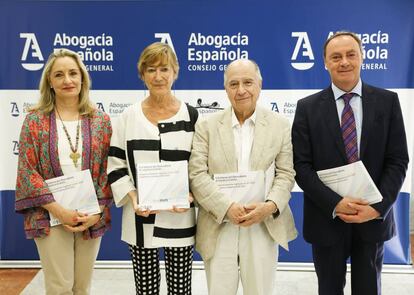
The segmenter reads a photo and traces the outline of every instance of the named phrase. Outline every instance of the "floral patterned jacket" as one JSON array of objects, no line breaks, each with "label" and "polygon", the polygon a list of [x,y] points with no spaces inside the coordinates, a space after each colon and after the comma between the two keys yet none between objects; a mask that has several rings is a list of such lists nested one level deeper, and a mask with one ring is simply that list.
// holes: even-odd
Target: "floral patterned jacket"
[{"label": "floral patterned jacket", "polygon": [[[50,231],[49,215],[48,211],[40,206],[53,202],[54,198],[44,180],[63,175],[58,156],[56,118],[54,112],[47,114],[35,111],[28,114],[25,119],[20,133],[18,169],[16,185],[15,211],[24,214],[24,229],[28,239],[48,235]],[[83,232],[83,239],[89,239],[99,237],[110,227],[110,215],[109,208],[113,200],[106,172],[108,154],[112,129],[109,116],[97,109],[91,116],[84,116],[81,123],[82,137],[82,170],[90,169],[99,204],[104,206],[102,218],[93,226]]]}]

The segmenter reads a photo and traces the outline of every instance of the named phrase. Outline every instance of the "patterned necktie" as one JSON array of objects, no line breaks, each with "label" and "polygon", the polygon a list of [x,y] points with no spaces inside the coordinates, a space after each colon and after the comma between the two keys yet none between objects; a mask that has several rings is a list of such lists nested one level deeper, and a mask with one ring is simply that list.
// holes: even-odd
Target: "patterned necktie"
[{"label": "patterned necktie", "polygon": [[354,113],[350,104],[350,101],[354,95],[354,93],[347,93],[342,96],[345,104],[344,108],[342,112],[341,121],[341,126],[343,141],[344,141],[346,156],[347,154],[348,163],[352,163],[359,160],[358,153],[357,135],[356,128]]}]

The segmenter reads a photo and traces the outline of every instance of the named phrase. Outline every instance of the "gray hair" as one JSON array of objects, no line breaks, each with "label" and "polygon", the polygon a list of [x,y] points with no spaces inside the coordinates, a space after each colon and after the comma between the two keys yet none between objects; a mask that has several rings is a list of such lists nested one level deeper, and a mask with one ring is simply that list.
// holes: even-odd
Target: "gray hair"
[{"label": "gray hair", "polygon": [[227,82],[227,73],[229,68],[234,64],[239,62],[244,61],[250,62],[254,66],[256,75],[258,79],[258,80],[262,82],[263,79],[262,78],[259,66],[258,65],[254,60],[248,59],[237,59],[229,63],[224,72],[224,86],[226,86]]}]

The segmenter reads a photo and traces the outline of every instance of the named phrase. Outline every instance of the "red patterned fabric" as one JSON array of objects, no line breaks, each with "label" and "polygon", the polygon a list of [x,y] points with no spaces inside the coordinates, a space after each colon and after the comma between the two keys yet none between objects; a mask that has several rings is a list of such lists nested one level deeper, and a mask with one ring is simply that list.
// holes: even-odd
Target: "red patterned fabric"
[{"label": "red patterned fabric", "polygon": [[[31,112],[26,117],[21,130],[19,144],[19,151],[18,172],[16,184],[16,191],[15,208],[16,212],[24,214],[24,227],[27,239],[49,235],[50,228],[48,211],[40,206],[53,202],[54,199],[44,180],[62,175],[58,156],[56,123],[54,114],[45,114],[38,112]],[[107,164],[107,159],[112,129],[109,116],[97,110],[91,116],[82,118],[82,138],[83,142],[82,153],[82,169],[90,169],[99,204],[105,206],[102,218],[93,226],[83,233],[84,239],[96,238],[103,235],[110,226],[110,218],[109,207],[113,201],[111,192],[106,172]]]}]

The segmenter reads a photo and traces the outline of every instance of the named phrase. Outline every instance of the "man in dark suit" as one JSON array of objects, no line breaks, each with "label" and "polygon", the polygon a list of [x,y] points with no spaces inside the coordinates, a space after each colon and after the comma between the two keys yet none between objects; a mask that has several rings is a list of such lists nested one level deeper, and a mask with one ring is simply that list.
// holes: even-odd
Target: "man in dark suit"
[{"label": "man in dark suit", "polygon": [[[392,207],[397,197],[405,177],[408,161],[407,144],[402,114],[397,93],[364,84],[359,77],[362,63],[362,48],[360,39],[352,32],[339,32],[329,37],[324,46],[324,61],[332,81],[331,87],[298,101],[292,132],[296,178],[298,185],[304,190],[304,217],[303,232],[305,240],[312,244],[313,259],[318,280],[319,294],[328,295],[342,294],[345,285],[346,263],[349,256],[351,261],[351,287],[353,295],[381,294],[381,273],[384,251],[384,242],[395,236],[395,227]],[[383,201],[370,205],[363,199],[339,195],[323,184],[316,173],[319,170],[338,167],[358,160],[362,161],[383,197]]]}]

